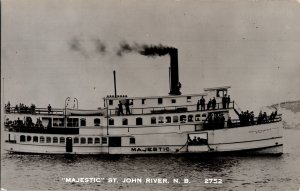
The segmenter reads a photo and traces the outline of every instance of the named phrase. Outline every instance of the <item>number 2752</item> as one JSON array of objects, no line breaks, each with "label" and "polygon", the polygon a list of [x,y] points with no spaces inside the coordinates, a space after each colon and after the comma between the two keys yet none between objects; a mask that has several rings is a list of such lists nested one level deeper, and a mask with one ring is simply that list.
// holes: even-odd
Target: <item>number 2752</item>
[{"label": "number 2752", "polygon": [[208,184],[222,184],[222,179],[210,178],[205,178],[205,182],[203,183]]}]

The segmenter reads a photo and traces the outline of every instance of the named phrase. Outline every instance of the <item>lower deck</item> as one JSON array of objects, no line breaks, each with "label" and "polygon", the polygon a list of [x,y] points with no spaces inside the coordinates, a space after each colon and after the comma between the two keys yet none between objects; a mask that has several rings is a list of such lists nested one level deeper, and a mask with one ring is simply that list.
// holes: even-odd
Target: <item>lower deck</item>
[{"label": "lower deck", "polygon": [[94,134],[90,133],[73,135],[61,134],[44,134],[16,132],[5,132],[5,150],[12,152],[37,153],[66,154],[152,154],[171,153],[175,154],[180,153],[196,153],[219,152],[233,152],[237,151],[270,148],[274,147],[279,148],[283,145],[282,140],[282,122],[271,123],[252,126],[210,130],[205,130],[197,131],[191,127],[189,131],[171,131],[167,132],[161,131],[156,127],[156,132],[143,134],[137,133],[129,135],[119,134]]}]

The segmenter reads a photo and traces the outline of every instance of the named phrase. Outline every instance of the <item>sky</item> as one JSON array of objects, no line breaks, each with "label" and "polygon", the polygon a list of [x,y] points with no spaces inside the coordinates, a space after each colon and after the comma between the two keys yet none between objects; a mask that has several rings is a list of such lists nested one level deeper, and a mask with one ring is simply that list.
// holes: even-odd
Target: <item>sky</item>
[{"label": "sky", "polygon": [[116,55],[121,43],[159,45],[177,47],[179,55],[179,80],[182,85],[181,93],[186,94],[203,93],[203,88],[231,85],[230,94],[241,108],[250,109],[290,100],[300,100],[300,3],[295,0],[174,0],[100,0],[1,0],[1,66],[2,96],[4,92],[4,102],[10,101],[12,105],[22,102],[27,105],[35,103],[37,107],[46,107],[49,103],[54,107],[63,108],[66,97],[77,98],[79,102],[79,108],[92,109],[103,106],[103,97],[114,94],[113,81],[113,69],[117,74],[117,91],[119,95],[138,96],[146,96],[167,95],[169,91],[169,56],[149,57],[134,53],[126,53],[121,56]]}]

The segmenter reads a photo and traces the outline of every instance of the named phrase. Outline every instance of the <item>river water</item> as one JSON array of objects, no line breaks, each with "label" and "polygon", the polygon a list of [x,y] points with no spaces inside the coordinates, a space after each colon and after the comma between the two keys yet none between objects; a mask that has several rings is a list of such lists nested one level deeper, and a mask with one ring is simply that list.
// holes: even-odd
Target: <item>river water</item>
[{"label": "river water", "polygon": [[[118,157],[104,156],[76,156],[28,155],[7,154],[2,151],[1,160],[1,188],[9,190],[273,190],[300,190],[300,129],[284,129],[284,154],[278,157],[272,156],[232,156],[194,157],[165,155],[157,156],[124,156]],[[123,178],[130,178],[131,183],[122,183]],[[166,179],[164,183],[154,183],[154,181],[159,181],[159,178]],[[115,178],[116,183],[108,182],[108,178]],[[94,182],[84,182],[88,180],[79,178],[98,178],[96,179],[89,179]],[[205,183],[205,179],[209,182],[210,178],[217,179],[210,183]],[[146,178],[153,178],[151,183],[146,182]],[[179,182],[172,182],[175,178]]]}]

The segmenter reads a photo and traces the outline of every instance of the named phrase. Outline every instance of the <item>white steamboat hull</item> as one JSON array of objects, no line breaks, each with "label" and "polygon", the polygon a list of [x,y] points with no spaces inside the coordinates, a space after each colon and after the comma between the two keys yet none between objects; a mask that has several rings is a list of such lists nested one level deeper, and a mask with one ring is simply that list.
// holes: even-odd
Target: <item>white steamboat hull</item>
[{"label": "white steamboat hull", "polygon": [[[83,131],[78,135],[61,135],[25,133],[9,132],[11,141],[4,144],[4,149],[9,152],[24,153],[55,154],[141,154],[187,154],[191,153],[195,154],[218,153],[238,153],[242,152],[246,153],[265,154],[283,154],[282,122],[277,122],[252,126],[213,130],[207,130],[195,131],[195,125],[189,125],[173,126],[165,127],[143,127],[143,131],[150,132],[146,134],[135,133],[141,130],[134,128],[126,130],[127,133],[117,134],[119,128],[115,128],[115,132],[109,134],[107,143],[91,144],[76,144],[72,143],[71,150],[67,148],[67,143],[35,143],[31,141],[27,142],[20,142],[19,138],[21,135],[28,136],[42,136],[46,137],[61,136],[74,140],[75,137],[89,136],[90,138],[96,134],[84,135]],[[187,141],[188,135],[192,139],[194,135],[203,137],[207,140],[206,144],[198,145],[189,145]],[[121,146],[109,146],[109,138],[119,136],[122,143]],[[135,136],[136,144],[128,144],[129,137]],[[106,136],[101,133],[99,136]],[[164,131],[168,128],[168,132]]]}]

